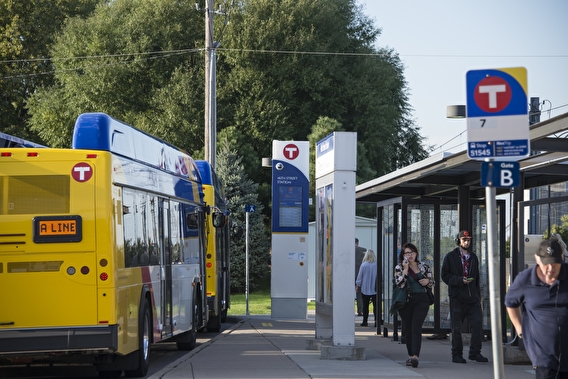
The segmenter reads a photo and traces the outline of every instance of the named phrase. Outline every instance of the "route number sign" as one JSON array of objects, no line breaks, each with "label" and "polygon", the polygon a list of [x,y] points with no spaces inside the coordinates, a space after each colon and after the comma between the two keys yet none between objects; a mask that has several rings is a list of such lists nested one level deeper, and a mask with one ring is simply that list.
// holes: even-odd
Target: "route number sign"
[{"label": "route number sign", "polygon": [[468,156],[472,159],[482,160],[494,158],[507,159],[524,157],[529,155],[529,133],[527,87],[527,73],[524,67],[510,68],[468,71],[466,76],[467,92],[467,120]]}]

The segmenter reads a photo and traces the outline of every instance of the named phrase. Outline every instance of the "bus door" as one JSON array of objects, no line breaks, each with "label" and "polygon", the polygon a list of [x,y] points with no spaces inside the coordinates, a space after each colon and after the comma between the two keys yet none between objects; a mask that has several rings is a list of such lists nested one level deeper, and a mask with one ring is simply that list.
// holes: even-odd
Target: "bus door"
[{"label": "bus door", "polygon": [[172,288],[172,274],[171,257],[170,234],[170,218],[169,199],[159,198],[159,227],[160,250],[161,263],[160,261],[161,270],[160,281],[162,304],[162,323],[163,327],[162,334],[163,338],[171,337],[173,332]]}]

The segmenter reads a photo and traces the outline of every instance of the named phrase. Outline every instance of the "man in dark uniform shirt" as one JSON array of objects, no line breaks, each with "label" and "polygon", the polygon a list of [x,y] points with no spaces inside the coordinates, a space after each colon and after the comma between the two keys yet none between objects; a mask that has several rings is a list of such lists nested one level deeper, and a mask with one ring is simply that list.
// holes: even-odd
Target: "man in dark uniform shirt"
[{"label": "man in dark uniform shirt", "polygon": [[528,355],[535,369],[536,379],[568,379],[568,313],[568,264],[563,262],[563,252],[558,240],[542,240],[535,255],[536,266],[523,271],[519,273],[510,287],[505,299],[507,311],[518,336],[522,338]]}]

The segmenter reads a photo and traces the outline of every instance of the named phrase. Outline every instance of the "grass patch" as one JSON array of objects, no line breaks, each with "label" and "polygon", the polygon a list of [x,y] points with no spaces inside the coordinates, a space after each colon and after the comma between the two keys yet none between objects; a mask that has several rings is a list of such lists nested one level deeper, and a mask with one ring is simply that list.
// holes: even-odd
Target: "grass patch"
[{"label": "grass patch", "polygon": [[[270,290],[261,290],[249,294],[248,305],[250,315],[267,315],[271,314],[271,297]],[[243,294],[231,294],[231,304],[228,313],[230,315],[246,315],[246,300],[244,292]],[[308,304],[308,310],[315,310],[315,302],[311,300]]]}]

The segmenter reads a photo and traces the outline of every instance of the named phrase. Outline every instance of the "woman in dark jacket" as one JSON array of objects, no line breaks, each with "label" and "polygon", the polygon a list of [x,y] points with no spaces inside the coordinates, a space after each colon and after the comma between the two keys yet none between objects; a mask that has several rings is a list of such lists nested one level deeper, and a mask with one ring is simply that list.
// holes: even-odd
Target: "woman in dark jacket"
[{"label": "woman in dark jacket", "polygon": [[409,357],[405,364],[408,366],[417,367],[419,362],[418,358],[420,354],[422,338],[422,326],[427,315],[430,306],[426,288],[433,288],[434,282],[429,266],[419,260],[418,251],[416,246],[410,243],[406,243],[402,247],[399,257],[399,263],[395,268],[395,284],[401,288],[407,288],[410,297],[404,306],[399,311],[402,321],[402,331]]}]

